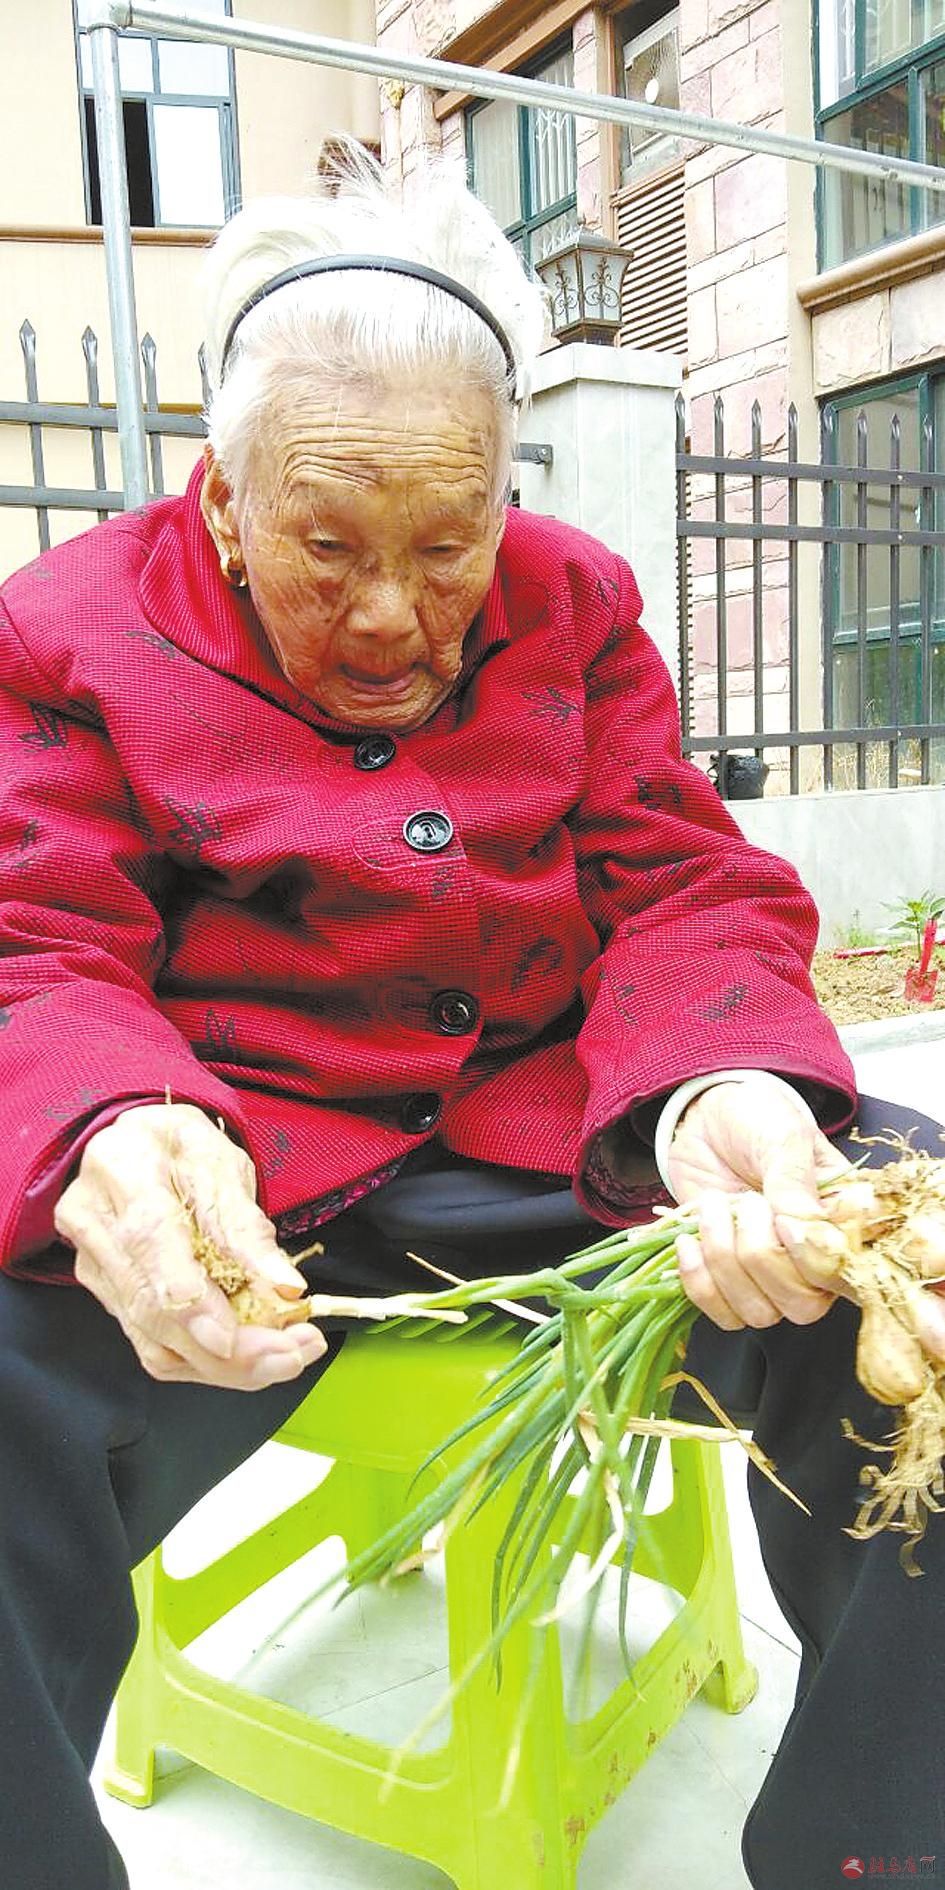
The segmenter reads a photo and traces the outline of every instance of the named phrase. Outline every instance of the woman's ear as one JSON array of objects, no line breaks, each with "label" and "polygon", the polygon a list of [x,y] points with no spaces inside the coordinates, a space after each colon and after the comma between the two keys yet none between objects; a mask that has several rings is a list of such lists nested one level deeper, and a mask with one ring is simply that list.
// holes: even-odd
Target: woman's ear
[{"label": "woman's ear", "polygon": [[205,523],[222,561],[228,561],[231,566],[239,566],[242,562],[241,543],[232,494],[229,483],[211,444],[207,442],[204,448],[204,474],[200,498],[201,510]]}]

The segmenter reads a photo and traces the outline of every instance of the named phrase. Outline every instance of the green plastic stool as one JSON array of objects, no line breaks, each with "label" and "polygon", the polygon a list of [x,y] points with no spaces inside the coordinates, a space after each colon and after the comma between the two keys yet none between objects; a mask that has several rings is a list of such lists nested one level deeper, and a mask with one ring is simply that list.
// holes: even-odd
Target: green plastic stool
[{"label": "green plastic stool", "polygon": [[[180,1581],[166,1574],[159,1549],[134,1572],[141,1627],[136,1651],[118,1694],[115,1754],[104,1783],[112,1794],[140,1807],[152,1800],[154,1747],[164,1746],[271,1802],[436,1865],[464,1890],[574,1890],[579,1852],[587,1835],[700,1689],[732,1713],[747,1705],[758,1679],[743,1652],[718,1447],[689,1440],[672,1444],[673,1496],[637,1548],[633,1571],[669,1585],[684,1598],[680,1611],[592,1717],[572,1723],[565,1712],[557,1632],[546,1631],[513,1793],[499,1808],[508,1749],[530,1663],[535,1630],[522,1624],[506,1640],[500,1687],[488,1662],[454,1701],[447,1743],[406,1757],[391,1784],[391,1749],[204,1673],[181,1651],[205,1629],[320,1541],[339,1534],[352,1554],[373,1542],[405,1506],[412,1476],[428,1451],[471,1412],[480,1393],[517,1347],[522,1327],[490,1316],[477,1325],[351,1335],[337,1361],[279,1434],[279,1440],[335,1460],[318,1488],[199,1573]],[[491,1566],[517,1487],[513,1480],[501,1498],[448,1538],[445,1555],[450,1670],[461,1674],[490,1630]]]}]

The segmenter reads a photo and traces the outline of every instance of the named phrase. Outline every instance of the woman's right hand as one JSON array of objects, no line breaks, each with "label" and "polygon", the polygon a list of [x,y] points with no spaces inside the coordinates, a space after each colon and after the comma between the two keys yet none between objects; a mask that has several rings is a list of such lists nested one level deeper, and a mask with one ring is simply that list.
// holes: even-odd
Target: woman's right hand
[{"label": "woman's right hand", "polygon": [[54,1215],[57,1232],[76,1248],[75,1278],[118,1320],[148,1374],[159,1380],[196,1382],[234,1389],[253,1390],[294,1378],[326,1352],[326,1341],[315,1326],[300,1323],[280,1331],[239,1324],[226,1298],[192,1254],[190,1216],[219,1249],[292,1300],[305,1291],[305,1279],[279,1249],[274,1228],[256,1202],[256,1174],[250,1158],[198,1106],[170,1103],[132,1106],[88,1140],[77,1175],[61,1196]]}]

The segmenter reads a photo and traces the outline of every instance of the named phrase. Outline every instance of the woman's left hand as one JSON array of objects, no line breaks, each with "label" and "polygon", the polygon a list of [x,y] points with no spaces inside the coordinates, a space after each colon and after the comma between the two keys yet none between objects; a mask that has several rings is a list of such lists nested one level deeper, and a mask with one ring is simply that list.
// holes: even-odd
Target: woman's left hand
[{"label": "woman's left hand", "polygon": [[688,1296],[701,1311],[725,1330],[771,1326],[784,1316],[796,1324],[813,1323],[831,1309],[837,1290],[824,1284],[830,1275],[830,1258],[843,1244],[827,1219],[817,1183],[851,1168],[788,1092],[760,1072],[757,1079],[715,1085],[693,1100],[679,1124],[670,1149],[667,1173],[679,1201],[695,1204],[699,1220],[699,1235],[682,1237],[678,1244],[680,1276]]}]

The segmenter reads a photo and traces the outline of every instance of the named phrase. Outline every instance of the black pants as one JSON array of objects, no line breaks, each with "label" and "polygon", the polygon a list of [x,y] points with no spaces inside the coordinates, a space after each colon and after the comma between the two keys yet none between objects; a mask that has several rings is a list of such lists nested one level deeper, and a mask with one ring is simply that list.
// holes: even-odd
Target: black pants
[{"label": "black pants", "polygon": [[[144,1373],[116,1323],[86,1292],[18,1282],[0,1277],[0,1886],[14,1890],[126,1890],[125,1870],[100,1822],[86,1777],[137,1629],[128,1572],[204,1494],[278,1428],[336,1354],[342,1335],[334,1334],[328,1357],[292,1384],[250,1394],[154,1382]],[[798,1702],[745,1833],[746,1865],[758,1890],[829,1890],[846,1856],[935,1856],[945,1878],[942,1775],[945,1764],[945,1530],[933,1516],[921,1554],[924,1578],[910,1581],[899,1566],[895,1537],[855,1544],[842,1530],[854,1513],[861,1456],[839,1431],[843,1415],[872,1437],[885,1434],[889,1415],[859,1391],[852,1374],[854,1316],[841,1304],[813,1328],[780,1325],[760,1335],[723,1335],[703,1321],[696,1327],[697,1366],[738,1409],[757,1401],[756,1433],[784,1478],[813,1509],[809,1520],[763,1481],[753,1478],[752,1499],[769,1578],[805,1649]],[[417,1277],[402,1259],[406,1245],[466,1271],[535,1265],[580,1246],[594,1231],[567,1191],[539,1178],[458,1163],[441,1166],[427,1153],[412,1170],[326,1229],[327,1267],[333,1279],[367,1289]],[[863,1104],[864,1129],[918,1122],[917,1140],[938,1151],[938,1126],[887,1104]]]}]

